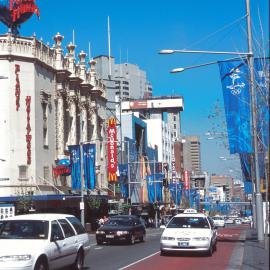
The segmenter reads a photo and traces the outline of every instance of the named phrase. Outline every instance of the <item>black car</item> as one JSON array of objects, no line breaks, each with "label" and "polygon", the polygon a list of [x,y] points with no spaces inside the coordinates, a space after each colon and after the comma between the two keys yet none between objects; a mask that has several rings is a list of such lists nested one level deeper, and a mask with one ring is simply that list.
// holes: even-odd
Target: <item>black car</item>
[{"label": "black car", "polygon": [[105,242],[109,243],[111,242],[124,241],[130,244],[134,244],[137,239],[142,243],[145,239],[146,232],[145,227],[140,218],[136,216],[130,215],[119,215],[110,217],[108,221],[96,231],[96,238],[97,244],[102,244]]}]

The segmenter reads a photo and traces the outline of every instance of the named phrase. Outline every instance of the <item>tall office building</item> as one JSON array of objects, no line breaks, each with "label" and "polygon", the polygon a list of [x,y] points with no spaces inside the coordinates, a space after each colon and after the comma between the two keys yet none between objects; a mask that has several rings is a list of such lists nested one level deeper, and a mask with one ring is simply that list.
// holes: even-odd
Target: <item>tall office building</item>
[{"label": "tall office building", "polygon": [[189,171],[189,172],[197,174],[201,172],[201,156],[200,141],[199,136],[185,136],[184,138],[183,151],[184,165],[184,169]]},{"label": "tall office building", "polygon": [[96,65],[95,69],[98,77],[102,80],[106,87],[106,96],[107,100],[108,116],[112,114],[112,113],[116,113],[117,107],[115,102],[119,102],[119,100],[131,100],[150,97],[152,96],[152,87],[151,83],[147,80],[146,76],[146,72],[140,69],[137,65],[127,63],[119,64],[115,64],[115,57],[109,57],[105,55],[101,55],[94,58]]}]

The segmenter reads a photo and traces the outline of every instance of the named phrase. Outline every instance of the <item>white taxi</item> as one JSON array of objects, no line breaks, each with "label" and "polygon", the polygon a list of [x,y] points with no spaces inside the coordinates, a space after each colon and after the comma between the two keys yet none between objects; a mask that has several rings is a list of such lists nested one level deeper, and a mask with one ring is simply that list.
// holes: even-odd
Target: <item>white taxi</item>
[{"label": "white taxi", "polygon": [[195,211],[186,211],[173,217],[167,225],[168,226],[161,226],[164,230],[161,236],[160,245],[160,254],[163,255],[170,252],[202,252],[206,253],[210,256],[212,256],[213,252],[216,248],[217,242],[217,229],[213,222],[209,217],[202,213],[198,213],[194,210]]},{"label": "white taxi", "polygon": [[0,224],[0,270],[46,270],[57,269],[70,266],[75,270],[83,269],[84,262],[84,258],[90,249],[90,241],[89,236],[80,222],[75,216],[64,214],[31,214],[16,216],[2,220]]}]

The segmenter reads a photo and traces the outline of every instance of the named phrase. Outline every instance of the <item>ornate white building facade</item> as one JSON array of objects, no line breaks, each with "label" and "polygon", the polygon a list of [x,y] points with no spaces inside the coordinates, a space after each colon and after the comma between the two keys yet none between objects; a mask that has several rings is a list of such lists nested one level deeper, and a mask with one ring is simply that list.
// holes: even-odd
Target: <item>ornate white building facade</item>
[{"label": "ornate white building facade", "polygon": [[[0,196],[9,196],[18,195],[23,189],[34,194],[53,194],[57,192],[69,192],[71,184],[71,177],[53,177],[53,169],[56,160],[68,157],[67,155],[68,145],[74,145],[84,141],[96,144],[96,188],[93,192],[107,190],[107,177],[105,143],[106,143],[106,103],[105,88],[101,81],[97,79],[95,71],[95,61],[86,62],[86,54],[82,50],[78,55],[78,63],[76,63],[75,44],[70,43],[66,48],[68,52],[65,56],[62,45],[63,37],[59,33],[54,37],[55,45],[51,48],[34,37],[15,37],[10,34],[0,35],[0,141]],[[86,64],[90,65],[90,70]]]}]

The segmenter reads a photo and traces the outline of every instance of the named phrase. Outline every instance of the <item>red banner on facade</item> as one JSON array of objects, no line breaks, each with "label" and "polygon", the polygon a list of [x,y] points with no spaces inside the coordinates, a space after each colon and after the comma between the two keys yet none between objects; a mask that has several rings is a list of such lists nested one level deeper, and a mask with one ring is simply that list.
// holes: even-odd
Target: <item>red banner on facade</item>
[{"label": "red banner on facade", "polygon": [[108,121],[107,137],[108,139],[108,181],[111,182],[116,182],[117,180],[117,138],[116,119],[114,118],[110,118]]},{"label": "red banner on facade", "polygon": [[184,188],[185,190],[189,189],[189,173],[186,169],[184,172]]}]

